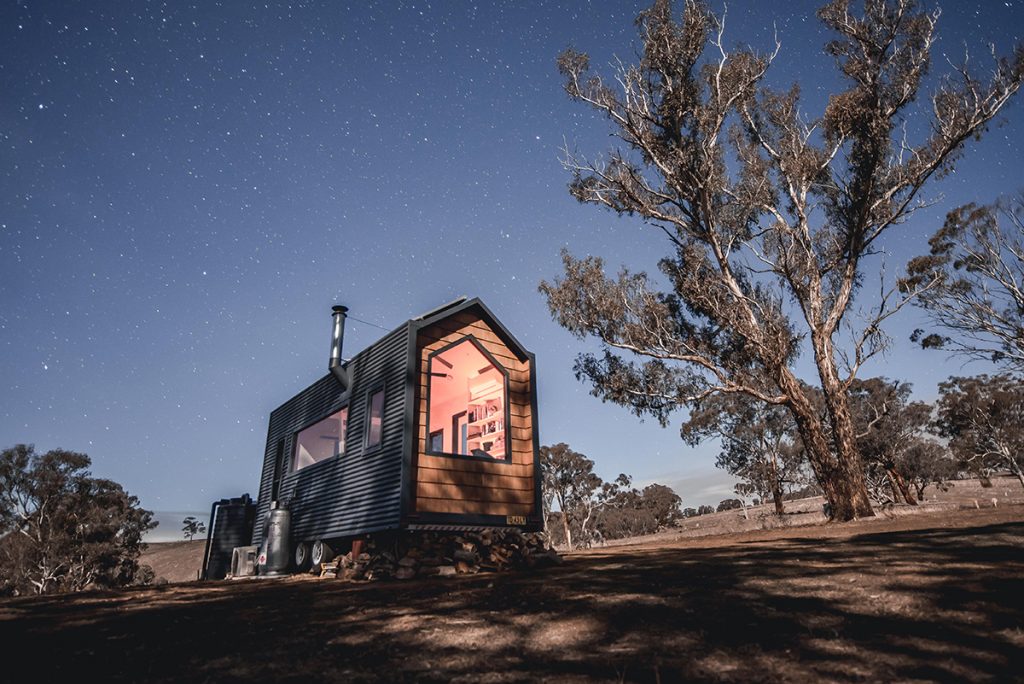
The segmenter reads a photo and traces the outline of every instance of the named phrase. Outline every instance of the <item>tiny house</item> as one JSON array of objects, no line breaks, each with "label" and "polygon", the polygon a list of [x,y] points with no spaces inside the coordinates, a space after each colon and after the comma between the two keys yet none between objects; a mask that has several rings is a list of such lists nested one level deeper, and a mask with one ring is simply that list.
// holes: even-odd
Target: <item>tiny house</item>
[{"label": "tiny house", "polygon": [[[255,519],[265,521],[274,501],[290,510],[290,538],[297,566],[313,548],[320,557],[323,546],[337,550],[364,535],[401,530],[454,530],[511,526],[535,531],[541,528],[537,395],[535,359],[480,300],[463,298],[407,321],[344,363],[341,356],[346,309],[335,306],[329,372],[271,412]],[[263,543],[263,526],[257,523],[252,544]]]}]

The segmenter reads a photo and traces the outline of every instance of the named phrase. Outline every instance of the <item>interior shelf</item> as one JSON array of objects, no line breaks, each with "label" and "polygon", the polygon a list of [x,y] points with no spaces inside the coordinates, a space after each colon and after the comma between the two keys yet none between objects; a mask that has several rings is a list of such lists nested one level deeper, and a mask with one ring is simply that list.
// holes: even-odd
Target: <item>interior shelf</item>
[{"label": "interior shelf", "polygon": [[484,433],[473,435],[468,436],[467,441],[484,441],[490,438],[499,436],[504,435],[505,431],[504,429],[500,429],[493,432],[488,433]]}]

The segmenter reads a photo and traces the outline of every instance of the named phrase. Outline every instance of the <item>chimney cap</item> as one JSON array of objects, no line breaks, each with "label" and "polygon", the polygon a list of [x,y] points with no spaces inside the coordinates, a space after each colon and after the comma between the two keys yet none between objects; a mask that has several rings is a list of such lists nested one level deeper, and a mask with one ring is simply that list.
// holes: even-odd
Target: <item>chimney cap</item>
[{"label": "chimney cap", "polygon": [[332,307],[332,315],[340,313],[343,314],[347,313],[348,307],[341,305],[336,305]]}]

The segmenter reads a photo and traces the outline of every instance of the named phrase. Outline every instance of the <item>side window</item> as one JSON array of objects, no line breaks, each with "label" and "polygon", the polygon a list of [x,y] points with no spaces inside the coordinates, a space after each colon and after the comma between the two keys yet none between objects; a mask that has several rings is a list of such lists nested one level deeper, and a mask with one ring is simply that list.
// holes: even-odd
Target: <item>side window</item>
[{"label": "side window", "polygon": [[506,371],[470,337],[431,355],[428,363],[429,395],[427,422],[429,423],[427,453],[453,455],[465,455],[505,460],[507,452],[507,392]]},{"label": "side window", "polygon": [[367,450],[375,448],[381,444],[382,436],[383,415],[384,403],[384,388],[373,391],[369,396],[367,411],[366,434],[365,445]]},{"label": "side window", "polygon": [[344,407],[337,412],[303,429],[296,434],[293,467],[295,471],[313,464],[344,453],[348,416],[348,407]]}]

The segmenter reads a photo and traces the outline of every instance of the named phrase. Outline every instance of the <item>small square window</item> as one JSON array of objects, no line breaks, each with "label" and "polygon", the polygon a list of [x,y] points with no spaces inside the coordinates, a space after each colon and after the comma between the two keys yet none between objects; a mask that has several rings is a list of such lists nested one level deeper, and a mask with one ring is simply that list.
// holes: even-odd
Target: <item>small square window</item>
[{"label": "small square window", "polygon": [[432,452],[439,452],[443,451],[444,429],[430,433],[429,439],[429,450]]}]

